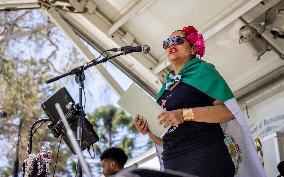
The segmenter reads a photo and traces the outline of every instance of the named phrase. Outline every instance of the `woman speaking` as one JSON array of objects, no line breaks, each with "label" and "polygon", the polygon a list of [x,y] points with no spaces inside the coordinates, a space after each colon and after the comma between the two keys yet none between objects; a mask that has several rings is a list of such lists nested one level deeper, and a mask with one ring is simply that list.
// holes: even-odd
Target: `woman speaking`
[{"label": "woman speaking", "polygon": [[167,75],[165,84],[162,87],[157,97],[157,103],[167,111],[159,115],[157,119],[164,126],[170,128],[162,138],[158,137],[148,130],[147,122],[141,116],[137,115],[135,119],[135,124],[138,131],[144,134],[148,134],[155,144],[163,148],[161,160],[165,169],[182,172],[203,177],[231,177],[235,175],[245,177],[262,177],[266,176],[256,152],[254,145],[251,138],[250,132],[237,103],[230,89],[225,81],[217,71],[213,65],[201,60],[205,52],[204,40],[201,34],[192,26],[188,26],[180,30],[174,31],[167,39],[162,42],[169,61],[174,69]]}]

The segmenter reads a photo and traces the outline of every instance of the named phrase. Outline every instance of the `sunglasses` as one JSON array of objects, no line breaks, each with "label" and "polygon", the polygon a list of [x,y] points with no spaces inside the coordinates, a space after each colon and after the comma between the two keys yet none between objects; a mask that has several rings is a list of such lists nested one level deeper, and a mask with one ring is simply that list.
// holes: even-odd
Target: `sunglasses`
[{"label": "sunglasses", "polygon": [[166,49],[172,45],[179,45],[183,44],[186,39],[184,38],[186,37],[180,36],[176,36],[169,38],[163,41],[163,48]]}]

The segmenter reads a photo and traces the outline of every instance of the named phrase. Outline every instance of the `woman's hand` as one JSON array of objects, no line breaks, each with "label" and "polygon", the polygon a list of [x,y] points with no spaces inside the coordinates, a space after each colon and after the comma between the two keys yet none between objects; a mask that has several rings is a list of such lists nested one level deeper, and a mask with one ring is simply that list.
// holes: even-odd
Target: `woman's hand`
[{"label": "woman's hand", "polygon": [[135,121],[135,126],[138,131],[144,135],[148,133],[149,132],[150,132],[148,128],[147,120],[143,120],[143,117],[138,114],[137,116],[136,114]]},{"label": "woman's hand", "polygon": [[160,122],[161,126],[163,123],[165,128],[169,126],[176,126],[184,122],[183,114],[183,110],[182,109],[178,109],[176,110],[170,111],[161,113],[158,117],[159,120],[160,118]]},{"label": "woman's hand", "polygon": [[163,141],[162,139],[158,137],[154,134],[148,129],[148,124],[146,120],[143,120],[143,117],[138,114],[137,116],[136,114],[135,121],[135,126],[138,131],[143,134],[143,135],[148,134],[151,140],[156,144],[160,146],[163,146]]}]

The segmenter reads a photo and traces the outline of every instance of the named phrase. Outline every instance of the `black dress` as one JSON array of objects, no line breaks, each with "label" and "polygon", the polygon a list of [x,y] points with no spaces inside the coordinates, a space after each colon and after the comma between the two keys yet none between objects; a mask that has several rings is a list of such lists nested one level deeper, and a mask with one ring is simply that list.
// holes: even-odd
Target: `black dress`
[{"label": "black dress", "polygon": [[[234,166],[227,148],[224,142],[224,135],[219,123],[204,123],[191,121],[187,121],[175,127],[172,126],[163,137],[164,144],[163,145],[163,161],[165,169],[168,169],[183,172],[202,177],[230,177],[234,176]],[[157,102],[165,109],[168,111],[185,108],[189,108],[209,106],[213,106],[214,99],[205,94],[194,87],[180,81],[172,90],[166,90]]]}]

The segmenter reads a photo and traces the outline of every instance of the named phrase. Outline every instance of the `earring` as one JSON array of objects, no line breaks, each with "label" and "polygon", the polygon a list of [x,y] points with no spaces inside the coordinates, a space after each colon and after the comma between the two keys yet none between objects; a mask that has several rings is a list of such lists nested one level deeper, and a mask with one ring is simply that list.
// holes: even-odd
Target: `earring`
[{"label": "earring", "polygon": [[167,64],[168,60],[166,58],[165,67],[167,67]]}]

